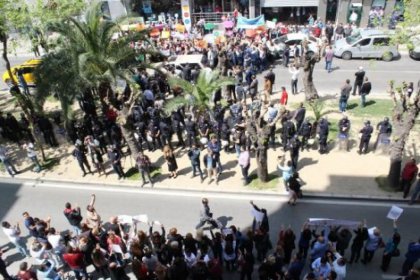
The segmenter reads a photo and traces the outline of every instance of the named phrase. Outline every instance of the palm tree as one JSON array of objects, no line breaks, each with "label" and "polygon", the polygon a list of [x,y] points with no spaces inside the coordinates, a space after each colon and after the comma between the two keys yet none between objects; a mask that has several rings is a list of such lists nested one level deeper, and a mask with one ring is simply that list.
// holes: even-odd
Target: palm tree
[{"label": "palm tree", "polygon": [[[137,88],[133,86],[132,75],[132,69],[136,67],[148,67],[147,63],[141,63],[136,60],[137,55],[134,49],[130,47],[130,42],[134,42],[140,40],[148,41],[146,37],[146,31],[132,33],[121,36],[122,34],[118,22],[105,20],[101,11],[100,6],[97,4],[89,7],[83,20],[70,17],[60,23],[55,23],[51,29],[61,35],[62,41],[57,47],[56,52],[66,52],[72,61],[71,70],[77,73],[77,77],[71,77],[88,88],[95,88],[99,94],[102,103],[106,106],[111,100],[110,95],[113,95],[112,85],[116,84],[117,80],[121,79],[127,82],[131,87],[132,91],[131,95],[125,103],[123,107],[119,112],[118,122],[122,127],[122,131],[133,157],[137,157],[138,149],[135,143],[131,128],[127,121],[132,110],[132,106],[139,95]],[[61,100],[72,103],[72,96],[66,96],[64,99],[64,94],[72,94],[69,92],[62,92]],[[154,53],[154,49],[149,41],[150,49],[144,53]],[[61,86],[65,85],[66,81],[62,81]],[[119,38],[114,38],[117,33]]]},{"label": "palm tree", "polygon": [[214,103],[212,101],[213,94],[217,91],[229,85],[233,85],[235,82],[233,78],[230,78],[221,76],[219,71],[211,71],[202,70],[199,75],[196,83],[193,84],[183,79],[176,77],[169,77],[169,83],[172,88],[178,88],[182,89],[183,93],[182,95],[175,97],[167,101],[164,106],[164,112],[169,115],[169,114],[186,105],[190,107],[195,118],[201,115],[208,113],[213,118],[212,108]]}]

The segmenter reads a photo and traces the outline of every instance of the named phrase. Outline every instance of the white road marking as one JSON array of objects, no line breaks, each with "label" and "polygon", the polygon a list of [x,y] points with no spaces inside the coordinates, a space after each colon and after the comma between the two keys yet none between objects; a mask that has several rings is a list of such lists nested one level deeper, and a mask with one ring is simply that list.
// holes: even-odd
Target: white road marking
[{"label": "white road marking", "polygon": [[[152,189],[146,188],[142,189],[138,188],[122,188],[106,186],[81,185],[77,184],[58,183],[42,182],[26,182],[21,185],[28,187],[35,187],[61,189],[80,190],[98,192],[125,193],[138,194],[181,197],[197,197],[220,198],[234,200],[253,200],[275,202],[277,201],[282,203],[288,201],[288,197],[287,193],[275,194],[269,195],[265,194],[229,193],[206,192],[205,190],[180,190],[158,189],[160,188]],[[367,201],[347,200],[340,198],[336,198],[332,197],[331,199],[320,199],[298,200],[298,204],[319,204],[361,206],[370,206],[389,207],[392,205],[396,205],[403,208],[408,207],[418,209],[420,209],[420,205],[413,205],[409,206],[405,203],[393,203],[385,201]]]}]

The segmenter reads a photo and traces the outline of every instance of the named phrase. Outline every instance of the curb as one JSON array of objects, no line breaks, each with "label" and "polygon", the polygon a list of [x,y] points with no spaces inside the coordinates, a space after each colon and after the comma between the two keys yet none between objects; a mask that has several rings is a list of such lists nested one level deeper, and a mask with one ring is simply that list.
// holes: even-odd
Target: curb
[{"label": "curb", "polygon": [[[55,179],[36,178],[28,177],[11,178],[0,175],[0,183],[23,183],[27,182],[42,183],[46,182],[50,183],[65,184],[97,186],[102,185],[110,187],[137,189],[142,190],[135,181],[125,181],[121,184],[103,182],[99,183],[86,182],[79,180]],[[390,195],[386,196],[362,195],[328,193],[327,193],[304,192],[304,199],[331,199],[353,201],[374,201],[387,202],[406,203],[407,200],[400,198],[394,197]],[[170,188],[160,182],[154,185],[156,187],[152,190],[173,191],[180,191],[194,193],[215,193],[233,195],[247,195],[270,196],[288,197],[288,193],[269,191],[264,191],[258,192],[254,190],[248,190],[232,191],[220,189],[215,190],[213,189],[191,189],[179,187],[174,188]],[[145,190],[149,190],[151,188],[145,188]]]}]

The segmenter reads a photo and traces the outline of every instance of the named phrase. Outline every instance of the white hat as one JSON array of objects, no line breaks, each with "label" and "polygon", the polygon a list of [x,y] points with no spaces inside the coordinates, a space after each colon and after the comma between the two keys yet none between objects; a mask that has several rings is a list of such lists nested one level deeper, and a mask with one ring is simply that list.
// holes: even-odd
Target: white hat
[{"label": "white hat", "polygon": [[361,66],[359,66],[359,70],[363,70],[363,67]]}]

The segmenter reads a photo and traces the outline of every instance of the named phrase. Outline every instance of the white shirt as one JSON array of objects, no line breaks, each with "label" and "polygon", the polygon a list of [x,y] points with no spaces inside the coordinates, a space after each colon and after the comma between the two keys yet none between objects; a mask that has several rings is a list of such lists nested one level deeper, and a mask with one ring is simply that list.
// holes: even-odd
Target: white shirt
[{"label": "white shirt", "polygon": [[289,68],[289,73],[293,74],[292,75],[292,80],[297,80],[299,76],[300,70],[295,68]]},{"label": "white shirt", "polygon": [[64,246],[62,242],[62,238],[60,234],[53,234],[55,235],[49,234],[47,238],[49,243],[50,243],[52,247],[55,251],[59,250],[60,252],[63,248],[64,250]]},{"label": "white shirt", "polygon": [[335,253],[336,260],[333,263],[333,272],[334,270],[337,274],[337,276],[336,280],[344,280],[346,276],[346,265],[340,266],[337,261],[342,257],[339,253]]},{"label": "white shirt", "polygon": [[6,228],[2,227],[3,231],[5,234],[9,239],[12,243],[15,243],[20,239],[18,231],[14,228]]}]

